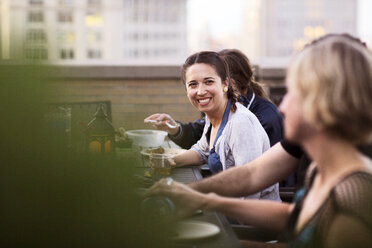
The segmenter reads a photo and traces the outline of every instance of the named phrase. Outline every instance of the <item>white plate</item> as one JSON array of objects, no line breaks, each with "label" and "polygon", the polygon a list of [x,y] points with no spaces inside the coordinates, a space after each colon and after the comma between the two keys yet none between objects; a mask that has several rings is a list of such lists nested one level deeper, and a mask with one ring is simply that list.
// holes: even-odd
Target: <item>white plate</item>
[{"label": "white plate", "polygon": [[[186,151],[185,149],[173,148],[164,148],[164,153],[167,154],[171,154],[172,156],[173,157],[178,155]],[[141,151],[141,154],[147,156],[149,156],[150,155],[149,150],[152,150],[150,149],[145,149]]]},{"label": "white plate", "polygon": [[174,239],[179,240],[190,240],[206,238],[214,236],[220,233],[220,228],[214,224],[208,223],[209,222],[195,221],[183,221],[178,223],[177,222],[176,228],[175,230],[177,234],[174,238]]}]

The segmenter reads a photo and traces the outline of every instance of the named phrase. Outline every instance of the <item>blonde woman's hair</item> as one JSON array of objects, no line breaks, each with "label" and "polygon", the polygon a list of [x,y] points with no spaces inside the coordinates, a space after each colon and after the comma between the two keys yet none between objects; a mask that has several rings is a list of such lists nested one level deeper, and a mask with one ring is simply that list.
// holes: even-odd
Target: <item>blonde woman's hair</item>
[{"label": "blonde woman's hair", "polygon": [[308,46],[294,58],[288,70],[287,77],[287,83],[294,91],[298,93],[302,103],[302,108],[305,120],[320,129],[330,134],[356,144],[363,143],[371,141],[372,121],[372,54],[359,40],[348,35],[339,35],[331,34],[317,40]]}]

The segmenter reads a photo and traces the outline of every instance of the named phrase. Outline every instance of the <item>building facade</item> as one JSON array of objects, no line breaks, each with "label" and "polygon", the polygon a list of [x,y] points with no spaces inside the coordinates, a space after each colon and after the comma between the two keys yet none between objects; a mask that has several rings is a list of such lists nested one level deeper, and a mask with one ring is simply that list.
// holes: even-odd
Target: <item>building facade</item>
[{"label": "building facade", "polygon": [[256,63],[264,67],[271,66],[286,66],[288,59],[293,53],[302,49],[304,45],[321,36],[327,33],[348,33],[353,35],[357,35],[357,10],[358,0],[245,0],[244,3],[242,18],[242,30],[239,42],[239,47]]},{"label": "building facade", "polygon": [[[186,0],[175,1],[171,0],[1,0],[2,13],[0,17],[3,24],[1,28],[2,41],[2,51],[9,51],[10,57],[23,57],[27,59],[38,59],[59,62],[75,63],[104,61],[108,63],[115,62],[135,64],[154,63],[179,63],[187,56],[186,31]],[[9,45],[3,42],[8,39]],[[4,26],[10,27],[5,31]]]},{"label": "building facade", "polygon": [[282,57],[291,55],[295,51],[301,50],[305,44],[327,33],[348,33],[354,35],[357,33],[357,0],[266,0],[261,1],[262,6],[261,11],[262,18],[261,19],[260,37],[261,41],[261,52],[263,57]]}]

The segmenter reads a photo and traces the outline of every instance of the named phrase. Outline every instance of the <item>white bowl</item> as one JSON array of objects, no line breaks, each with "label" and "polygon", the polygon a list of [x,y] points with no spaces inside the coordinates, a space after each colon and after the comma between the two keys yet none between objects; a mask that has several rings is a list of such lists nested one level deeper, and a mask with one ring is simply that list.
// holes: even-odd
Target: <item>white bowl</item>
[{"label": "white bowl", "polygon": [[167,132],[158,130],[148,130],[142,129],[144,130],[134,130],[126,131],[126,133],[131,140],[132,140],[135,145],[143,147],[158,147],[162,145],[166,136],[167,136]]}]

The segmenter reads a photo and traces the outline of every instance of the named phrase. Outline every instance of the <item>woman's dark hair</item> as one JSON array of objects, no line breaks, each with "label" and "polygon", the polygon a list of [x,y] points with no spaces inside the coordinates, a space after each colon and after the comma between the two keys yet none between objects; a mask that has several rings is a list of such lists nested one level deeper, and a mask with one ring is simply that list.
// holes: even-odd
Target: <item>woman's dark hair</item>
[{"label": "woman's dark hair", "polygon": [[231,80],[241,95],[246,96],[248,92],[252,92],[257,96],[265,98],[268,100],[270,100],[268,96],[263,88],[260,84],[255,81],[254,75],[254,71],[247,56],[239,50],[235,49],[224,49],[219,52],[220,56],[224,59],[228,66],[230,73]]},{"label": "woman's dark hair", "polygon": [[181,74],[181,78],[184,84],[186,84],[186,72],[189,67],[195,64],[201,63],[206,64],[212,66],[215,70],[217,74],[221,79],[221,81],[229,80],[227,81],[229,82],[227,95],[228,99],[231,99],[231,109],[234,113],[236,111],[236,107],[235,103],[237,102],[238,98],[238,92],[234,85],[231,82],[230,77],[229,68],[227,64],[221,57],[218,53],[211,51],[203,51],[194,54],[188,57],[185,62],[182,66]]}]

